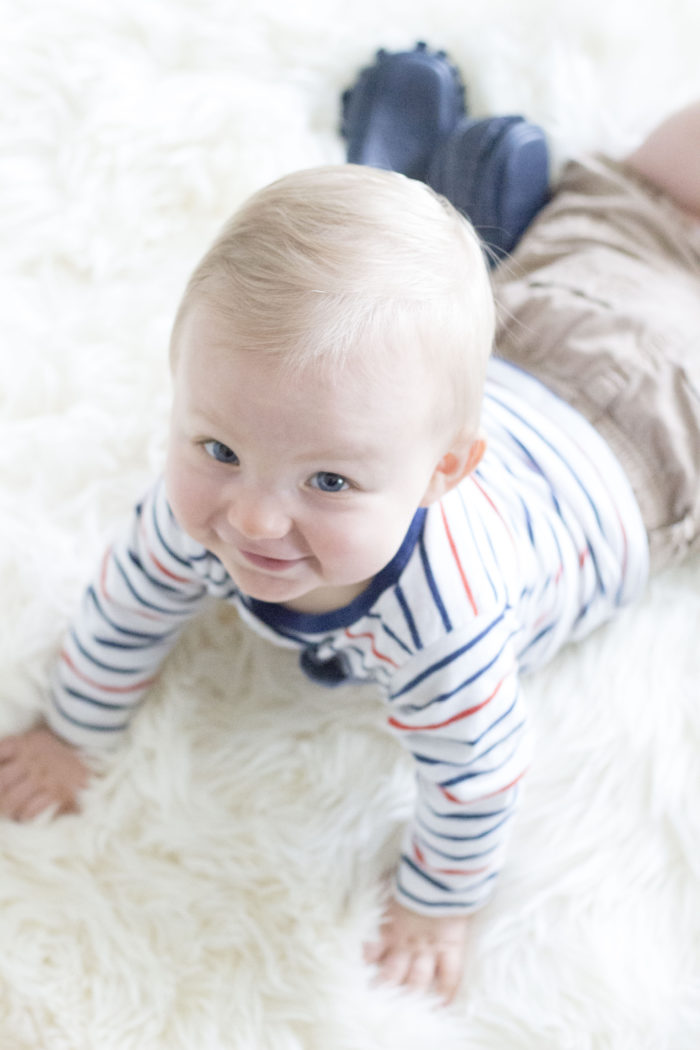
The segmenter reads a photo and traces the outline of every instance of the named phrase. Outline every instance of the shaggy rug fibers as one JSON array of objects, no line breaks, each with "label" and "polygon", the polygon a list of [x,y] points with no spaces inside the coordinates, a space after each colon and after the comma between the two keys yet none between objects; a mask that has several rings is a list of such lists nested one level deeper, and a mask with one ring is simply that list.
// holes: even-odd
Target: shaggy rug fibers
[{"label": "shaggy rug fibers", "polygon": [[[360,953],[380,914],[382,884],[411,804],[412,764],[384,732],[382,708],[371,690],[327,693],[304,680],[293,657],[250,637],[229,609],[216,608],[189,630],[136,721],[126,746],[105,760],[79,816],[21,826],[0,822],[0,1045],[3,1050],[602,1050],[698,1050],[700,1033],[700,564],[697,560],[653,580],[644,603],[528,680],[528,694],[539,743],[509,861],[493,903],[474,920],[463,987],[452,1009],[373,985]],[[2,413],[0,420],[0,550],[4,611],[0,645],[0,733],[27,726],[42,706],[48,666],[82,587],[105,543],[162,462],[169,393],[166,369],[167,332],[185,277],[223,219],[250,191],[286,170],[344,158],[337,132],[339,94],[379,45],[402,48],[421,38],[448,49],[465,73],[474,114],[520,111],[543,124],[551,138],[555,171],[566,157],[593,146],[623,153],[672,108],[700,93],[700,12],[696,0],[354,0],[239,2],[223,0],[1,0]]]}]

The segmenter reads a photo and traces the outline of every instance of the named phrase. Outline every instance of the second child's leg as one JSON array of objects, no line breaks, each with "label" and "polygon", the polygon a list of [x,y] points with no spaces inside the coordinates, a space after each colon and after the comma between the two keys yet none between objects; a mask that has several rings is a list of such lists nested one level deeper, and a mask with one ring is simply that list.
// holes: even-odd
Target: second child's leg
[{"label": "second child's leg", "polygon": [[609,443],[632,482],[648,532],[653,566],[659,568],[700,547],[700,357],[697,346],[700,329],[700,101],[667,119],[623,164],[597,155],[566,166],[552,200],[526,232],[511,261],[497,269],[494,280],[501,314],[495,347],[500,354],[536,376],[588,418]]},{"label": "second child's leg", "polygon": [[700,219],[700,99],[692,104],[670,116],[651,133],[638,149],[626,158],[627,164],[666,193],[682,208]]}]

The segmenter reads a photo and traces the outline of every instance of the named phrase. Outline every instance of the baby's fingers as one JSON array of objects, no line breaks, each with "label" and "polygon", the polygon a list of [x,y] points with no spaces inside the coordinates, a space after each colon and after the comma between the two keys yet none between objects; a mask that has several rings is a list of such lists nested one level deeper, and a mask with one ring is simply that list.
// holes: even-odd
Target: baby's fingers
[{"label": "baby's fingers", "polygon": [[0,812],[14,820],[26,819],[23,815],[27,806],[38,793],[37,784],[28,776],[24,770],[19,770],[20,775],[14,777],[11,782],[6,782],[0,789]]},{"label": "baby's fingers", "polygon": [[18,784],[25,780],[27,775],[26,769],[23,764],[7,760],[0,765],[0,808],[2,808],[2,804],[6,795]]},{"label": "baby's fingers", "polygon": [[436,970],[436,960],[434,954],[430,951],[425,950],[414,955],[408,968],[405,980],[406,985],[416,991],[428,991],[433,984]]},{"label": "baby's fingers", "polygon": [[463,951],[458,947],[451,947],[440,951],[436,963],[435,982],[434,986],[437,993],[446,1003],[451,1002],[457,990],[462,975],[463,965]]},{"label": "baby's fingers", "polygon": [[379,969],[379,978],[380,982],[398,986],[405,983],[410,971],[412,959],[410,954],[405,950],[397,949],[390,951],[381,959]]},{"label": "baby's fingers", "polygon": [[34,794],[29,796],[15,815],[15,819],[22,822],[29,821],[33,819],[52,807],[56,807],[56,800],[43,790],[39,789]]},{"label": "baby's fingers", "polygon": [[363,958],[367,964],[372,965],[378,962],[381,958],[385,950],[384,944],[380,941],[375,941],[373,942],[365,943],[363,946]]}]

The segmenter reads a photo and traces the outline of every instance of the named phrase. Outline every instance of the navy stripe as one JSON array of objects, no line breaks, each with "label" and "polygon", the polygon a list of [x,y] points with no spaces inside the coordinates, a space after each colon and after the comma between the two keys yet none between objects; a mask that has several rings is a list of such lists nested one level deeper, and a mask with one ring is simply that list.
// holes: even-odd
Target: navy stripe
[{"label": "navy stripe", "polygon": [[125,636],[141,640],[145,642],[160,641],[180,628],[169,629],[167,633],[163,635],[154,633],[139,631],[123,627],[114,622],[104,609],[92,584],[88,589],[87,596],[92,599],[97,612],[104,622],[116,632]]},{"label": "navy stripe", "polygon": [[551,633],[558,623],[558,619],[555,619],[554,621],[541,629],[519,652],[519,657],[523,657],[528,652],[536,646],[540,641]]},{"label": "navy stripe", "polygon": [[[496,749],[502,746],[516,734],[522,730],[525,724],[524,718],[504,736],[492,744],[485,750],[465,764],[465,768],[474,764],[474,763],[482,760]],[[496,724],[490,728],[494,728]]]},{"label": "navy stripe", "polygon": [[530,542],[535,547],[535,541],[532,524],[532,519],[526,504],[522,497],[520,497],[519,501],[525,523],[526,528]]},{"label": "navy stripe", "polygon": [[202,548],[200,552],[189,554],[187,560],[189,564],[210,560],[218,565],[222,570],[224,577],[227,575],[225,568],[218,558],[211,552],[204,548]]},{"label": "navy stripe", "polygon": [[372,614],[373,619],[376,616],[379,620],[381,628],[386,635],[390,638],[409,656],[413,654],[413,652],[393,630],[389,626],[379,614]]},{"label": "navy stripe", "polygon": [[426,806],[430,813],[437,818],[447,820],[472,820],[491,819],[511,813],[512,806],[503,807],[495,811],[491,811],[483,814],[479,813],[456,813],[452,812],[448,813],[443,813],[435,809],[429,805]]},{"label": "navy stripe", "polygon": [[461,783],[465,783],[476,778],[488,776],[498,772],[510,763],[517,748],[512,748],[510,752],[503,761],[491,768],[477,771],[458,776],[442,782],[443,788],[449,788]]},{"label": "navy stripe", "polygon": [[[465,770],[476,762],[482,760],[495,749],[501,746],[514,734],[524,727],[524,719],[505,735],[482,752],[466,761],[442,758],[433,758],[417,750],[411,749],[411,753],[416,761],[426,766],[441,766],[458,768]],[[451,738],[449,742],[465,749],[470,749],[474,746],[468,741]],[[490,732],[498,723],[499,719],[486,731]]]},{"label": "navy stripe", "polygon": [[419,552],[426,580],[435,605],[440,615],[445,631],[449,633],[452,629],[452,624],[438,589],[432,569],[430,565],[426,548],[424,535],[422,535],[419,544]]},{"label": "navy stripe", "polygon": [[128,715],[119,726],[102,726],[93,722],[86,722],[72,716],[61,706],[56,697],[52,697],[52,702],[54,702],[54,706],[61,716],[73,726],[78,726],[82,729],[86,729],[93,730],[99,733],[123,733],[128,725]]},{"label": "navy stripe", "polygon": [[[494,395],[493,400],[499,404],[529,432],[535,434],[542,444],[552,452],[570,475],[576,482],[587,501],[602,533],[602,524],[597,507],[590,493],[570,463],[563,457],[561,453],[547,438],[522,416],[511,407],[506,405]],[[516,438],[512,431],[508,431],[514,442],[526,452],[534,462],[531,452],[525,449],[521,442]],[[538,464],[537,468],[542,475],[546,476]]]},{"label": "navy stripe", "polygon": [[166,597],[173,597],[181,603],[187,603],[200,601],[206,590],[204,584],[198,584],[199,589],[198,593],[192,594],[184,593],[182,585],[178,585],[164,581],[162,578],[154,576],[147,570],[140,557],[133,549],[128,548],[126,553],[129,560],[139,573],[143,577],[153,586],[164,592]]},{"label": "navy stripe", "polygon": [[[437,831],[423,822],[420,818],[416,818],[416,823],[427,833],[442,840],[458,842],[474,841],[474,842],[487,838],[506,824],[513,816],[515,811],[514,806],[502,819],[484,831],[472,834],[450,835]],[[498,847],[494,846],[482,853],[474,856],[485,856]],[[459,815],[468,818],[467,814]]]},{"label": "navy stripe", "polygon": [[[131,644],[107,638],[96,634],[95,641],[98,646],[124,652],[133,652],[135,653],[152,651],[154,642],[158,643],[160,640],[157,635],[151,640],[147,642],[143,641]],[[173,630],[162,636],[164,640],[171,635],[177,633],[177,630]]]},{"label": "navy stripe", "polygon": [[426,908],[454,909],[463,912],[469,909],[476,909],[482,902],[482,898],[477,900],[449,899],[444,899],[440,901],[433,901],[425,899],[407,891],[400,878],[397,881],[397,887],[402,896]]},{"label": "navy stripe", "polygon": [[421,868],[406,854],[401,854],[401,861],[410,868],[424,880],[435,887],[446,893],[450,891],[450,887],[444,883],[430,876]]},{"label": "navy stripe", "polygon": [[[475,636],[458,649],[451,652],[446,656],[423,671],[405,685],[398,691],[390,695],[389,699],[393,701],[410,691],[433,674],[447,666],[458,659],[484,639],[504,619],[506,610],[504,610],[479,634]],[[411,706],[410,710],[423,710],[419,707]],[[504,645],[499,653],[503,651]]]},{"label": "navy stripe", "polygon": [[142,668],[131,666],[127,668],[107,664],[99,660],[85,648],[78,638],[75,630],[70,630],[70,637],[81,655],[94,667],[104,671],[118,675],[123,675],[140,676],[143,672]]},{"label": "navy stripe", "polygon": [[[401,861],[424,880],[444,892],[454,892],[450,887],[429,875],[422,869],[406,854],[401,854]],[[470,886],[470,891],[476,890],[481,886],[487,885],[495,876],[496,873],[492,873]],[[416,901],[421,898],[413,897]],[[432,902],[426,901],[426,905]],[[440,902],[444,904],[450,902]]]},{"label": "navy stripe", "polygon": [[[407,713],[419,713],[428,710],[433,704],[442,703],[450,699],[462,690],[470,686],[490,670],[496,664],[510,644],[513,637],[519,632],[512,632],[504,641],[501,647],[489,663],[484,665],[473,675],[462,681],[450,691],[433,697],[426,703],[422,705],[413,704],[407,705],[403,708]],[[437,664],[425,674],[420,676],[421,680],[438,670],[449,660]],[[402,695],[407,690],[403,689],[396,696]]]},{"label": "navy stripe", "polygon": [[460,854],[456,854],[439,849],[426,840],[420,840],[421,846],[440,857],[451,862],[460,863],[482,861],[492,855],[498,847],[494,846],[489,850],[484,851],[480,853]]},{"label": "navy stripe", "polygon": [[[157,517],[158,503],[154,500],[152,507],[151,519],[155,533],[162,549],[179,565],[189,570],[191,560],[175,552],[165,540],[164,536]],[[174,515],[164,496],[163,501],[168,514],[171,520],[177,527],[177,532],[180,533],[180,528]]]},{"label": "navy stripe", "polygon": [[93,696],[88,695],[69,686],[65,686],[62,691],[68,696],[86,703],[93,707],[106,710],[115,711],[121,710],[128,711],[133,709],[138,701],[139,695],[135,693],[135,700],[132,704],[122,701],[114,703],[97,699]]},{"label": "navy stripe", "polygon": [[119,560],[115,553],[113,553],[112,562],[122,577],[127,588],[140,605],[162,615],[170,617],[177,617],[188,618],[192,615],[189,609],[166,608],[157,605],[147,600],[140,595],[135,588],[132,583],[127,572]]},{"label": "navy stripe", "polygon": [[[510,716],[518,703],[519,696],[516,696],[510,707],[485,728],[480,735],[473,739],[464,740],[454,736],[449,738],[449,742],[467,748],[475,747],[502,722]],[[459,762],[428,758],[419,752],[411,750],[415,757],[426,764],[433,765],[443,764],[448,765],[464,765],[463,761]],[[431,730],[425,730],[417,727],[413,730],[405,731],[420,736],[424,736],[435,732]],[[513,730],[505,737],[501,738],[500,743],[506,740]],[[523,719],[516,728],[520,728],[524,723]],[[478,757],[482,757],[489,752],[484,751]],[[470,759],[467,765],[471,764],[476,759]],[[489,748],[490,751],[493,746],[498,746],[498,742]]]},{"label": "navy stripe", "polygon": [[394,593],[397,600],[402,611],[411,635],[413,643],[416,649],[421,650],[423,647],[416,625],[409,607],[407,603],[401,586],[397,584],[394,589]]}]

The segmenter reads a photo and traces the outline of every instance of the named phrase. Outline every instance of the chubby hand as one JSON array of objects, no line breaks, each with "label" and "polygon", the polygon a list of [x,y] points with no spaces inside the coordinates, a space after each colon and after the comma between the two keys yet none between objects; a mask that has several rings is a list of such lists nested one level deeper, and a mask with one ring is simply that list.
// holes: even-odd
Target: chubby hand
[{"label": "chubby hand", "polygon": [[464,916],[430,917],[411,912],[395,901],[391,901],[385,914],[377,941],[365,946],[365,961],[379,965],[379,980],[421,991],[434,991],[447,1003],[452,1000],[463,972],[468,918]]},{"label": "chubby hand", "polygon": [[86,785],[89,775],[88,767],[77,750],[54,734],[46,725],[40,725],[21,734],[0,740],[0,813],[18,821],[30,820],[49,807],[55,806],[57,814],[77,811],[77,796]]}]

